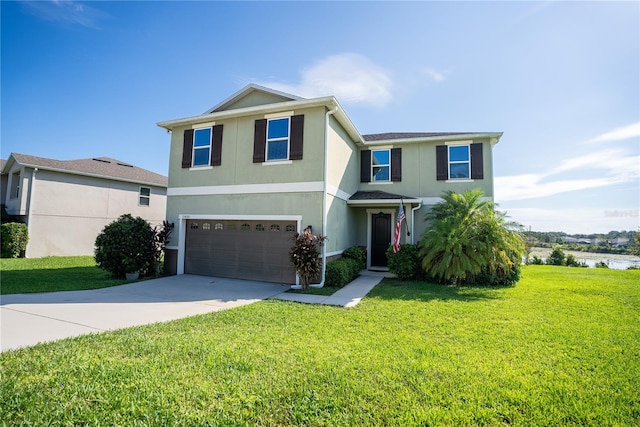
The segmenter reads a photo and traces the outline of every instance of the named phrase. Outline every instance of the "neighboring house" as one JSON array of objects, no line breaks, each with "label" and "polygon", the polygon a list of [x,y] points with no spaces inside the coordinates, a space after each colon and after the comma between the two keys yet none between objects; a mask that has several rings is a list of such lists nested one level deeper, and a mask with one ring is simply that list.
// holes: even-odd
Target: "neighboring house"
[{"label": "neighboring house", "polygon": [[424,216],[446,190],[460,192],[474,188],[481,188],[489,199],[493,196],[492,149],[503,133],[393,133],[361,135],[334,96],[306,99],[251,84],[201,115],[157,123],[171,133],[167,219],[176,224],[167,253],[167,269],[178,274],[186,273],[290,283],[297,281],[288,256],[293,234],[311,226],[314,234],[320,232],[329,237],[323,248],[323,260],[338,256],[347,248],[357,245],[367,248],[367,268],[385,270],[387,263],[385,253],[393,239],[397,212],[402,200],[408,221],[402,224],[402,243],[417,242],[425,227]]},{"label": "neighboring house", "polygon": [[3,173],[3,170],[6,163],[6,159],[0,159],[0,205],[4,205],[7,186],[7,182],[8,178],[6,174]]},{"label": "neighboring house", "polygon": [[114,159],[98,158],[63,161],[20,154],[12,153],[2,169],[2,174],[7,176],[7,189],[3,202],[9,215],[14,215],[29,226],[29,242],[25,253],[28,258],[52,256],[92,255],[96,238],[103,228],[123,214],[127,213],[144,218],[153,225],[161,223],[165,219],[167,178],[163,176]]}]

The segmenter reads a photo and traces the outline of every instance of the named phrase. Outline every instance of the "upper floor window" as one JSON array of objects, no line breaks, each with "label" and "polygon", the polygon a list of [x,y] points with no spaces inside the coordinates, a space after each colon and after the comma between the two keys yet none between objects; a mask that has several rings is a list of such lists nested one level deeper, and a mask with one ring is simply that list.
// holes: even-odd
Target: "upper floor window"
[{"label": "upper floor window", "polygon": [[470,154],[469,145],[452,145],[448,147],[449,177],[449,179],[470,179]]},{"label": "upper floor window", "polygon": [[139,192],[139,205],[142,206],[150,206],[150,188],[146,187],[140,187]]},{"label": "upper floor window", "polygon": [[436,176],[437,180],[448,180],[483,179],[483,171],[484,167],[483,160],[483,143],[473,143],[467,144],[455,143],[457,144],[442,145],[436,146]]},{"label": "upper floor window", "polygon": [[212,127],[208,127],[195,129],[188,129],[184,130],[182,161],[182,168],[213,166],[217,166],[221,165],[222,138],[223,130],[223,125],[219,124]]},{"label": "upper floor window", "polygon": [[290,122],[289,116],[285,118],[269,119],[267,125],[267,138],[266,159],[267,161],[280,160],[287,160],[289,157],[289,144]]},{"label": "upper floor window", "polygon": [[16,172],[12,174],[11,181],[11,186],[10,197],[13,198],[18,198],[20,193],[20,172]]},{"label": "upper floor window", "polygon": [[273,161],[302,160],[303,154],[304,115],[291,115],[293,116],[278,117],[255,120],[253,160],[254,163],[260,163]]},{"label": "upper floor window", "polygon": [[198,129],[194,130],[193,143],[193,152],[192,167],[207,166],[210,164],[211,142],[211,128],[206,128],[202,129]]},{"label": "upper floor window", "polygon": [[390,149],[385,149],[383,150],[372,150],[372,159],[371,163],[372,171],[371,170],[372,181],[376,182],[383,181],[390,181],[390,170],[391,166],[390,159]]},{"label": "upper floor window", "polygon": [[402,181],[402,148],[393,148],[370,150],[363,150],[360,152],[361,158],[361,182],[398,182]]}]

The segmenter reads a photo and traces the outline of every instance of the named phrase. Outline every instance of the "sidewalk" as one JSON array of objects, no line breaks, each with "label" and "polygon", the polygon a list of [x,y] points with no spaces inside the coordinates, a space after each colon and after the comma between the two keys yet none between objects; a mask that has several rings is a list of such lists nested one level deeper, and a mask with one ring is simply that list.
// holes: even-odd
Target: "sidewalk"
[{"label": "sidewalk", "polygon": [[333,295],[326,296],[288,292],[283,292],[269,298],[272,299],[312,304],[318,304],[348,307],[354,307],[378,284],[386,277],[396,277],[392,274],[387,272],[378,272],[363,270],[356,279],[337,291]]}]

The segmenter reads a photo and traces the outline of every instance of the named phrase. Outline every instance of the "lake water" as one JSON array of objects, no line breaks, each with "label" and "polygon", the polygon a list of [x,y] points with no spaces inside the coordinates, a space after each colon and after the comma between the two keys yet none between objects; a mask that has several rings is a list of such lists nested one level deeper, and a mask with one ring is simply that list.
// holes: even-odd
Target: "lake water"
[{"label": "lake water", "polygon": [[[578,261],[586,263],[589,267],[594,267],[597,262],[603,261],[611,268],[624,270],[631,266],[640,267],[640,257],[631,255],[625,255],[601,253],[583,252],[578,251],[562,250],[566,254],[573,254]],[[544,260],[548,257],[552,250],[549,248],[539,248],[537,247],[532,250],[531,256],[536,255]]]}]

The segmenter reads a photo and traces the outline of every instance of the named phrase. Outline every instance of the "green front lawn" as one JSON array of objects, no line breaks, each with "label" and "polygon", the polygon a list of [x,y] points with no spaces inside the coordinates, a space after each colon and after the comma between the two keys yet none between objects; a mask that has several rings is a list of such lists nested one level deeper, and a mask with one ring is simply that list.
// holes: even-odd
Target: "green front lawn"
[{"label": "green front lawn", "polygon": [[59,425],[448,425],[612,426],[637,425],[640,418],[640,272],[537,266],[527,266],[517,287],[496,289],[447,287],[420,283],[407,283],[386,279],[356,307],[349,309],[275,301],[265,301],[231,310],[170,322],[65,340],[1,354],[0,419],[8,425],[48,424]]},{"label": "green front lawn", "polygon": [[102,288],[127,283],[127,280],[117,280],[111,279],[110,274],[98,268],[92,256],[76,256],[74,257],[51,257],[28,259],[23,258],[15,259],[0,259],[0,294],[34,293],[94,289]]}]

